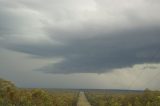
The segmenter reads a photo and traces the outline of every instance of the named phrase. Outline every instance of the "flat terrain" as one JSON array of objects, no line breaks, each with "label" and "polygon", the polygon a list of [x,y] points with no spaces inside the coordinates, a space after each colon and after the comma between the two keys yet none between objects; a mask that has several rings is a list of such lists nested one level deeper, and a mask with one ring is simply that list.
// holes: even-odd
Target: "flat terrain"
[{"label": "flat terrain", "polygon": [[85,94],[83,93],[85,92],[80,92],[78,100],[77,106],[91,106],[87,99],[86,98]]}]

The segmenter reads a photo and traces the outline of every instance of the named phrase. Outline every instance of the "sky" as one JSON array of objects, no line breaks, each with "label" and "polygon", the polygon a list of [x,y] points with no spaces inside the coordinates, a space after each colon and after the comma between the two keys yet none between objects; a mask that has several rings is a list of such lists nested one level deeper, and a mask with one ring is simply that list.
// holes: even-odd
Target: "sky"
[{"label": "sky", "polygon": [[4,0],[0,0],[0,78],[13,81],[18,87],[32,87],[55,88],[82,88],[105,89],[143,89],[147,88],[152,89],[160,89],[159,81],[160,69],[160,1],[158,0],[81,0]]}]

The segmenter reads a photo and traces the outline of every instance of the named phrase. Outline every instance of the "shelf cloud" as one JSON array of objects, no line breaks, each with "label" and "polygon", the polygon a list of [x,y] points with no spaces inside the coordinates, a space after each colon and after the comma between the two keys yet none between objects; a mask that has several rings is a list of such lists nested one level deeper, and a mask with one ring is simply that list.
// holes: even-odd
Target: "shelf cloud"
[{"label": "shelf cloud", "polygon": [[15,0],[14,2],[7,0],[0,0],[0,47],[6,49],[30,55],[30,58],[53,59],[59,59],[61,60],[36,69],[36,71],[41,71],[45,73],[57,73],[61,74],[80,73],[101,73],[110,72],[114,69],[129,67],[133,66],[137,64],[152,63],[160,63],[160,14],[158,13],[160,9],[160,2],[157,0],[135,0],[133,1],[123,0],[119,2],[115,0],[87,0],[89,1],[81,0],[82,1],[75,0],[71,0],[67,1],[63,0],[45,0],[47,1],[39,0],[33,0],[35,1],[27,0]]}]

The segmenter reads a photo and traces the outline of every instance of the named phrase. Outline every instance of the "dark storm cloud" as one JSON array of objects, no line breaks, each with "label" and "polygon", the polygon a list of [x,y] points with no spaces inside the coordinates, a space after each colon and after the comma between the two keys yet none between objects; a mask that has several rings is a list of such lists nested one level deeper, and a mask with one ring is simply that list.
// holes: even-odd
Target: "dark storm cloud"
[{"label": "dark storm cloud", "polygon": [[[65,53],[61,56],[64,56],[65,60],[59,63],[49,65],[41,69],[42,71],[52,73],[102,73],[108,71],[115,68],[121,68],[131,66],[135,64],[148,63],[156,62],[160,62],[160,58],[156,55],[159,55],[160,49],[159,45],[160,45],[160,36],[159,26],[158,28],[154,28],[138,29],[113,33],[111,35],[107,36],[103,35],[101,37],[101,32],[99,32],[99,35],[95,37],[87,39],[79,39],[81,40],[76,39],[70,41],[65,45],[63,50],[58,53],[58,54]],[[85,33],[80,33],[83,34]]]},{"label": "dark storm cloud", "polygon": [[[121,68],[131,66],[135,64],[148,63],[156,62],[160,62],[160,58],[157,58],[159,54],[160,50],[160,46],[159,48],[160,42],[160,27],[152,27],[150,28],[142,28],[131,30],[127,30],[116,32],[110,33],[110,35],[105,35],[104,33],[106,32],[98,32],[98,36],[91,37],[87,38],[71,38],[68,40],[60,39],[58,39],[65,43],[63,44],[43,44],[43,43],[35,45],[33,44],[20,44],[22,45],[17,44],[6,46],[6,48],[16,51],[27,53],[36,56],[44,57],[57,58],[59,57],[64,59],[64,60],[58,63],[49,65],[38,70],[40,70],[45,72],[54,73],[102,73],[110,70],[116,68]],[[82,34],[83,37],[85,33],[81,32],[77,32],[78,34]]]},{"label": "dark storm cloud", "polygon": [[[100,73],[107,72],[113,69],[118,68],[128,67],[137,64],[145,63],[160,62],[159,50],[160,40],[160,23],[160,15],[154,11],[160,9],[158,3],[153,5],[155,6],[150,6],[150,3],[143,0],[139,0],[139,5],[135,2],[128,3],[127,5],[124,5],[127,1],[123,4],[116,3],[116,2],[100,0],[99,1],[79,2],[75,2],[71,0],[70,3],[64,1],[63,3],[54,1],[50,4],[40,1],[37,4],[37,1],[23,1],[16,0],[15,7],[9,2],[2,1],[4,3],[0,12],[0,44],[3,48],[15,51],[24,53],[29,54],[34,57],[45,58],[61,58],[62,61],[43,67],[39,70],[48,73]],[[41,8],[45,3],[46,5]],[[3,6],[7,4],[7,7]]]}]

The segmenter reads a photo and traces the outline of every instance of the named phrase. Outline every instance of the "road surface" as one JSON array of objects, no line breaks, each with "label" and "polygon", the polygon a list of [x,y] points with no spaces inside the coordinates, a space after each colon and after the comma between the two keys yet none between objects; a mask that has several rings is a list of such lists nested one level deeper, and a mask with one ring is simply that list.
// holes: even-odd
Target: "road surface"
[{"label": "road surface", "polygon": [[78,100],[77,106],[91,106],[87,99],[86,98],[85,94],[83,93],[85,92],[80,92]]}]

